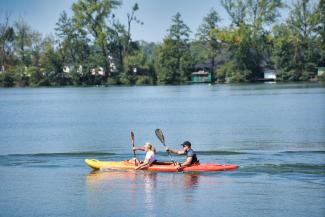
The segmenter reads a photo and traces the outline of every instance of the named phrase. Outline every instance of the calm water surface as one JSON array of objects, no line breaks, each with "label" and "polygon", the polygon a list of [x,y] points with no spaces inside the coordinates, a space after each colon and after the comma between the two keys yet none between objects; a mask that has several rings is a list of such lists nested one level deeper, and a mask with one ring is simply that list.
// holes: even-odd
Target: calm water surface
[{"label": "calm water surface", "polygon": [[[325,87],[318,84],[260,84],[258,85],[224,85],[210,86],[204,85],[182,86],[85,88],[0,89],[0,217],[33,216],[38,217],[49,216],[201,216],[245,216],[249,217],[272,216],[294,216],[325,217]],[[152,142],[158,150],[158,158],[162,160],[169,159],[154,133],[155,128],[162,128],[168,146],[175,149],[185,140],[191,140],[201,162],[228,163],[241,165],[238,170],[229,172],[205,173],[157,173],[142,171],[109,171],[93,172],[82,162],[86,158],[94,158],[104,160],[123,160],[132,157],[129,134],[132,129],[135,133],[136,144],[140,146],[145,142]],[[182,161],[185,157],[173,157],[178,161]],[[145,155],[139,153],[140,159]]]}]

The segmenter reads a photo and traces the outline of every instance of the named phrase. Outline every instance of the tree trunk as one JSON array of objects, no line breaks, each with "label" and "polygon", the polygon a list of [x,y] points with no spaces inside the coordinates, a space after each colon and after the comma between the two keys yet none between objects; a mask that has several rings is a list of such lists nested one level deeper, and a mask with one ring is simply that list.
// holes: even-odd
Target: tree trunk
[{"label": "tree trunk", "polygon": [[215,68],[215,53],[214,53],[212,58],[211,61],[212,66],[211,69],[211,84],[214,84],[215,82],[214,70]]}]

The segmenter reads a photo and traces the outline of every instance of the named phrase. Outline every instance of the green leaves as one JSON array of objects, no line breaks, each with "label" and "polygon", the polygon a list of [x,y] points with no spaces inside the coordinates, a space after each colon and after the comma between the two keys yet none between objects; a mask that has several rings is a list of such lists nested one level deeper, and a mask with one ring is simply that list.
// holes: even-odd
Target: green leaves
[{"label": "green leaves", "polygon": [[[211,31],[211,35],[215,38],[227,44],[231,55],[231,59],[236,65],[237,71],[241,74],[243,78],[252,81],[263,77],[263,68],[272,64],[270,57],[272,38],[265,27],[273,23],[279,15],[279,9],[285,6],[284,5],[281,0],[249,0],[245,1],[239,0],[231,0],[227,1],[222,1],[222,4],[228,13],[232,20],[232,26],[229,28],[225,28]],[[243,79],[234,79],[238,81]]]},{"label": "green leaves", "polygon": [[190,30],[188,26],[184,23],[179,12],[172,19],[172,24],[168,31],[168,36],[164,40],[162,45],[158,47],[157,51],[157,55],[156,62],[157,60],[156,69],[158,76],[158,82],[164,84],[175,84],[184,83],[188,81],[189,73],[190,58],[189,53],[189,45],[188,43]]},{"label": "green leaves", "polygon": [[[71,17],[64,10],[59,18],[55,28],[56,34],[55,38],[44,37],[39,33],[31,29],[29,25],[22,20],[14,22],[9,22],[9,16],[0,19],[0,69],[6,71],[0,75],[0,85],[4,86],[25,85],[88,85],[125,84],[130,85],[139,84],[182,84],[188,82],[191,73],[197,70],[209,70],[212,74],[212,83],[215,75],[220,82],[239,82],[256,81],[263,77],[263,71],[267,68],[276,69],[278,80],[307,80],[315,76],[317,66],[325,66],[325,0],[294,0],[289,11],[288,18],[276,24],[280,9],[288,7],[283,0],[222,0],[221,3],[231,19],[231,24],[222,28],[219,24],[221,18],[215,9],[208,11],[197,31],[194,39],[190,37],[191,31],[182,18],[180,13],[176,13],[172,18],[166,36],[160,44],[132,40],[132,30],[134,24],[144,24],[139,18],[140,8],[136,2],[125,15],[127,19],[125,23],[121,23],[113,13],[122,3],[118,0],[78,0],[73,3]],[[69,72],[63,72],[67,67]]]},{"label": "green leaves", "polygon": [[172,24],[168,30],[168,37],[172,39],[173,40],[179,41],[186,42],[189,40],[189,33],[191,32],[189,27],[185,24],[181,18],[181,15],[178,11],[175,16],[173,16],[172,20]]},{"label": "green leaves", "polygon": [[111,16],[112,10],[120,6],[121,2],[117,0],[80,0],[72,5],[72,9],[74,13],[74,19],[77,27],[86,31],[87,34],[91,35],[94,39],[94,44],[98,46],[101,54],[102,58],[98,58],[101,60],[101,65],[104,67],[106,76],[110,74],[111,69],[110,65],[111,65],[109,57],[110,52],[109,47],[109,41],[108,34],[110,29],[106,20]]},{"label": "green leaves", "polygon": [[322,59],[320,49],[321,51],[321,41],[317,34],[315,26],[319,25],[315,21],[315,17],[317,14],[317,10],[314,4],[313,6],[309,0],[298,0],[289,13],[289,16],[285,24],[278,25],[273,28],[274,37],[273,44],[273,52],[272,56],[277,70],[281,71],[281,79],[287,80],[286,79],[295,81],[302,80],[307,80],[316,75],[317,65],[321,63]]}]

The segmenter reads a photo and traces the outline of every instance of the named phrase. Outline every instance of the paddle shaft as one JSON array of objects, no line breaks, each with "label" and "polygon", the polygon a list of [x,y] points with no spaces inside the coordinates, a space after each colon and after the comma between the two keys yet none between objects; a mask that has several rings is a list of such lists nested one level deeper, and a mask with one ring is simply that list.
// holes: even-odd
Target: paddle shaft
[{"label": "paddle shaft", "polygon": [[[134,139],[134,134],[132,130],[131,133],[131,142],[134,149],[135,146],[134,142],[135,144]],[[135,159],[136,157],[135,150],[133,150],[133,155]]]},{"label": "paddle shaft", "polygon": [[[175,161],[173,160],[169,152],[167,150],[166,152],[168,153],[170,160],[174,163],[172,164],[176,165]],[[164,147],[167,149],[169,148],[163,143]]]},{"label": "paddle shaft", "polygon": [[[168,148],[165,144],[165,141],[164,136],[161,130],[160,129],[156,129],[155,133],[158,138],[161,142],[165,148],[165,149],[169,149]],[[166,151],[168,154],[171,161],[172,161],[175,166],[176,164],[174,160],[173,160],[169,152],[166,150]]]}]

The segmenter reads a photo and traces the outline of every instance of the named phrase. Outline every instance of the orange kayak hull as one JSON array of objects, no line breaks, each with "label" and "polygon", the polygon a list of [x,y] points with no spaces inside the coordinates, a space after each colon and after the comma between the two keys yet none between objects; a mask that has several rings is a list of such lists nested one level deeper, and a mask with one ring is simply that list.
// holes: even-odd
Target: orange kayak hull
[{"label": "orange kayak hull", "polygon": [[[154,164],[149,167],[142,169],[144,170],[160,172],[210,172],[221,171],[234,170],[238,168],[239,166],[231,164],[198,164],[192,165],[188,167],[183,168],[180,170],[177,169],[177,166],[174,166],[173,163],[167,162],[159,162],[156,164]],[[110,169],[123,170],[135,170],[137,166],[136,166],[132,163],[130,163],[127,161],[116,162],[112,161],[101,161],[94,159],[86,159],[85,161],[88,166],[94,170]]]}]

